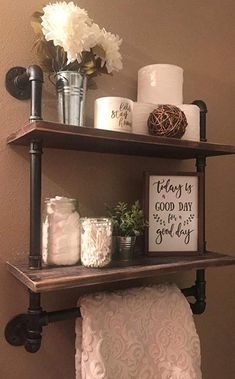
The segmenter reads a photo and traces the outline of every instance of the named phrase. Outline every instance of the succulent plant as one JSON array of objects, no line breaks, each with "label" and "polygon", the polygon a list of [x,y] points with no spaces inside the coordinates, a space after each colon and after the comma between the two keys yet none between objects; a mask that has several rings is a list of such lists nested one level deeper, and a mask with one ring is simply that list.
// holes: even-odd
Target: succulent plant
[{"label": "succulent plant", "polygon": [[125,202],[118,202],[116,206],[111,207],[106,205],[106,208],[109,216],[112,220],[113,226],[113,235],[118,236],[137,236],[143,234],[144,230],[148,225],[145,219],[144,214],[139,201],[136,201],[131,205]]}]

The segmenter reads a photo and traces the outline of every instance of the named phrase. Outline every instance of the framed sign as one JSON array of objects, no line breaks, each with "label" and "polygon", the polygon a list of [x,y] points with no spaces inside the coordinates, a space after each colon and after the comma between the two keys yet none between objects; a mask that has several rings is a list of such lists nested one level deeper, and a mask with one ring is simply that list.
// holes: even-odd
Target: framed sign
[{"label": "framed sign", "polygon": [[201,247],[201,237],[199,231],[201,227],[202,221],[199,214],[200,195],[202,190],[202,186],[201,175],[197,173],[178,173],[170,174],[166,173],[162,174],[145,172],[145,216],[149,223],[148,229],[146,233],[146,252],[150,254],[153,253],[169,253],[168,255],[191,252],[199,252]]}]

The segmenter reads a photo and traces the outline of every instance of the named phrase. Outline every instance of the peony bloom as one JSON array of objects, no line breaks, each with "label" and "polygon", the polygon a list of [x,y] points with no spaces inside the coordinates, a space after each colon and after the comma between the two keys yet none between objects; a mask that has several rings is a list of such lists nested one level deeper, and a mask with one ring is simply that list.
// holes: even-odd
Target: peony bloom
[{"label": "peony bloom", "polygon": [[108,73],[111,73],[113,71],[117,71],[121,70],[123,66],[122,63],[122,58],[119,50],[122,42],[118,35],[115,35],[109,32],[108,32],[103,28],[100,32],[100,34],[97,41],[97,45],[101,47],[105,54],[105,56],[99,56],[100,59],[101,57],[102,64],[102,68],[105,64],[107,69]]},{"label": "peony bloom", "polygon": [[85,10],[78,7],[72,2],[67,3],[65,2],[59,2],[48,5],[43,8],[44,15],[42,17],[42,30],[46,40],[49,41],[53,41],[55,46],[61,46],[67,54],[68,63],[76,61],[81,62],[81,53],[84,51],[90,51],[91,47],[93,47],[96,42],[94,31],[91,27],[92,22]]},{"label": "peony bloom", "polygon": [[[43,12],[33,12],[31,24],[38,37],[35,43],[35,50],[41,65],[45,72],[57,72],[64,69],[79,71],[89,76],[95,75],[98,73],[109,73],[122,69],[122,58],[119,50],[122,42],[118,35],[115,35],[102,29],[90,19],[86,10],[80,8],[71,1],[68,4],[64,1],[47,5],[43,8]],[[43,36],[39,32],[42,31]]]}]

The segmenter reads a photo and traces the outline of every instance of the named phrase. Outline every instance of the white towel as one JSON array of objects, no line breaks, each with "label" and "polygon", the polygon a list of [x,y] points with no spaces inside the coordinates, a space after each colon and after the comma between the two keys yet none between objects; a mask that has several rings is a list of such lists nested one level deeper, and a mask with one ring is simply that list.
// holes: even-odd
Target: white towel
[{"label": "white towel", "polygon": [[82,319],[77,319],[76,328],[76,379],[201,379],[200,358],[200,343],[195,327],[190,306],[180,290],[174,285],[159,285],[157,286],[136,288],[108,293],[102,293],[84,296],[80,299],[79,304],[81,308]]}]

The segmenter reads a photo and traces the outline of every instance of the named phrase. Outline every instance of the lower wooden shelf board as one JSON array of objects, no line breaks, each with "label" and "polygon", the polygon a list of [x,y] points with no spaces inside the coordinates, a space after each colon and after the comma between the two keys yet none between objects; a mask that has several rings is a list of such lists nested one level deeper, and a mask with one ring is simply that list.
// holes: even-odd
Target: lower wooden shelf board
[{"label": "lower wooden shelf board", "polygon": [[196,269],[203,269],[211,267],[231,265],[235,265],[235,257],[212,252],[206,252],[205,254],[192,256],[156,257],[148,257],[144,256],[130,262],[113,262],[111,266],[101,269],[93,269],[84,267],[80,265],[68,267],[44,268],[40,270],[30,270],[26,263],[21,263],[15,264],[7,262],[8,269],[17,279],[34,292],[41,293],[62,289],[66,289],[92,285],[110,283],[135,279],[151,277],[161,274],[165,274],[174,273],[187,270]]}]

